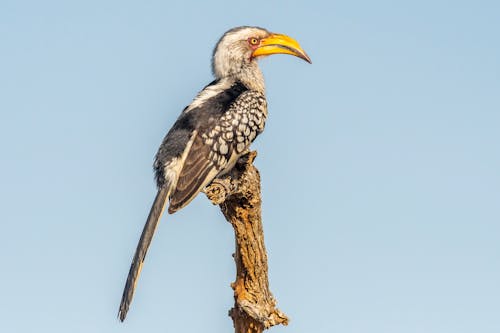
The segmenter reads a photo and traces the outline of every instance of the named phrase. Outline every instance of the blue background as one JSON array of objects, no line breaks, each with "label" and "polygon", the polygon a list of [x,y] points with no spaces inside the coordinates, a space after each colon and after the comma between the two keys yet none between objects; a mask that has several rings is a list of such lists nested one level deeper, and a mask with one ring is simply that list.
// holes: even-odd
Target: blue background
[{"label": "blue background", "polygon": [[232,228],[202,194],[181,212],[164,218],[153,241],[128,318],[122,325],[116,317],[124,282],[137,241],[155,193],[151,164],[159,143],[180,112],[211,78],[210,59],[212,49],[221,34],[233,26],[256,25],[295,37],[313,59],[313,66],[291,56],[275,55],[260,62],[267,81],[269,116],[266,131],[255,143],[263,183],[263,215],[270,270],[270,285],[281,309],[292,318],[289,326],[272,328],[272,332],[428,332],[500,332],[500,4],[496,1],[327,1],[321,2],[247,1],[18,1],[3,0],[0,5],[0,203],[0,332],[233,332],[227,312],[234,302],[229,284],[234,280]]}]

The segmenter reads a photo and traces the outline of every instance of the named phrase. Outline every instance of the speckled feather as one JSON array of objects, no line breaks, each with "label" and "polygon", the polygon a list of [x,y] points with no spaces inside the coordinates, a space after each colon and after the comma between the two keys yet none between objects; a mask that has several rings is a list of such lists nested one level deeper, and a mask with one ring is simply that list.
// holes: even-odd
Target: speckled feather
[{"label": "speckled feather", "polygon": [[[207,101],[196,110],[192,110],[181,116],[183,124],[192,124],[191,118],[198,118],[193,122],[198,125],[191,129],[197,131],[190,150],[180,170],[175,187],[170,196],[169,212],[172,213],[185,206],[206,186],[216,177],[228,172],[234,165],[236,161],[249,147],[258,134],[263,131],[267,114],[267,105],[264,95],[259,92],[244,89],[242,83],[235,83],[230,89],[223,92],[224,97],[217,95]],[[169,158],[175,157],[170,154],[158,156],[155,166],[157,177],[160,181],[158,185],[164,184],[161,177],[169,170]],[[228,95],[232,96],[234,100],[227,104]],[[170,139],[168,135],[165,141],[166,145]]]}]

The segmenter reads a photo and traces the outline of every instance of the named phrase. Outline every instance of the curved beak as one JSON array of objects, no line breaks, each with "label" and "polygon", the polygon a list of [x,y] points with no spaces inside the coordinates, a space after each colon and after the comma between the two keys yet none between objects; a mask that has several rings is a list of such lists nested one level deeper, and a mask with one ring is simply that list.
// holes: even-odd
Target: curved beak
[{"label": "curved beak", "polygon": [[302,59],[310,63],[312,63],[309,57],[301,47],[297,41],[290,37],[286,35],[273,33],[269,37],[262,39],[259,46],[252,52],[252,57],[256,57],[269,55],[276,54],[286,54],[293,55]]}]

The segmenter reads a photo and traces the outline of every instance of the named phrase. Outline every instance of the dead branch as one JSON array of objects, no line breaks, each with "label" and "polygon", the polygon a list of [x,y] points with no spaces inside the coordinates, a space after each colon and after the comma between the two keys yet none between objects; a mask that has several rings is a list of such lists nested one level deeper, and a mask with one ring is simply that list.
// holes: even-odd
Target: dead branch
[{"label": "dead branch", "polygon": [[260,333],[272,326],[280,324],[287,325],[289,320],[286,315],[276,308],[276,301],[269,290],[267,256],[265,247],[261,216],[261,193],[259,172],[253,163],[257,153],[253,151],[243,156],[229,174],[221,178],[215,179],[204,191],[213,204],[218,204],[228,222],[232,224],[235,232],[236,250],[233,256],[236,264],[236,280],[231,285],[234,291],[235,306],[228,312],[233,320],[236,333]]}]

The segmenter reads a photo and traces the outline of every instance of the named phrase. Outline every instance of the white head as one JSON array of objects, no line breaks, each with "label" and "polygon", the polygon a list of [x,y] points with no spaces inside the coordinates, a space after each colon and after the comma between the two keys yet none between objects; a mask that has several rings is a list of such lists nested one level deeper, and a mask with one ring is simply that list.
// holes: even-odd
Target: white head
[{"label": "white head", "polygon": [[293,39],[285,35],[271,33],[265,29],[257,27],[251,27],[245,26],[231,29],[222,36],[214,49],[212,61],[212,69],[215,76],[218,79],[229,77],[233,77],[248,84],[252,84],[251,81],[255,84],[263,86],[263,78],[256,61],[257,57],[280,53],[289,54],[299,57],[311,63],[309,58],[297,42]]}]

